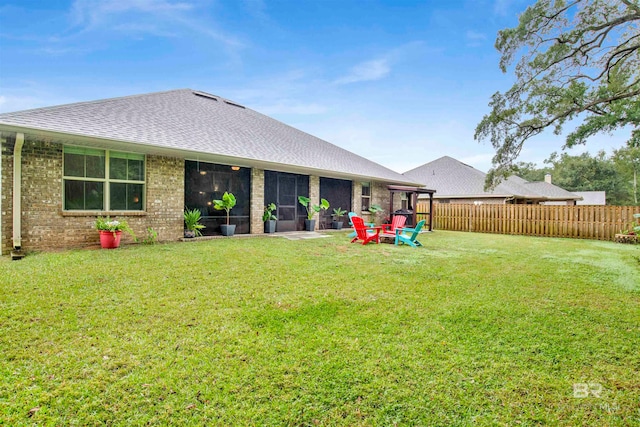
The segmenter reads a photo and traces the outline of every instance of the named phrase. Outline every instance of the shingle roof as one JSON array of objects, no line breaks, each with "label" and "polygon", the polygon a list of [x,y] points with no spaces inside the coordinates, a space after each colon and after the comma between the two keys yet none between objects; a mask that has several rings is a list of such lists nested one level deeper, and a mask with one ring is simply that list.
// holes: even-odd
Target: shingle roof
[{"label": "shingle roof", "polygon": [[554,185],[543,182],[529,182],[517,176],[511,176],[502,182],[491,191],[485,191],[484,186],[486,174],[449,156],[445,156],[403,173],[409,178],[420,182],[427,188],[436,189],[436,198],[453,198],[515,197],[522,198],[559,200],[580,199],[576,195]]},{"label": "shingle roof", "polygon": [[245,107],[221,97],[187,89],[170,91],[93,101],[0,114],[0,128],[10,129],[23,128],[30,130],[49,132],[136,144],[191,153],[200,153],[244,160],[246,165],[263,164],[277,166],[282,170],[292,167],[305,170],[325,172],[324,176],[344,176],[363,177],[399,184],[416,184],[413,180],[374,162]]},{"label": "shingle roof", "polygon": [[425,187],[435,189],[439,198],[454,196],[472,196],[505,197],[513,195],[513,189],[504,183],[497,186],[493,191],[487,192],[484,189],[484,183],[486,174],[449,156],[445,156],[404,173],[408,178],[422,183]]},{"label": "shingle roof", "polygon": [[577,191],[572,193],[577,194],[575,195],[582,197],[582,201],[577,202],[580,205],[606,205],[606,191],[583,191],[579,192]]},{"label": "shingle roof", "polygon": [[555,199],[562,200],[574,199],[575,200],[581,199],[582,197],[576,194],[563,189],[555,185],[543,181],[539,182],[526,182],[523,187],[530,189],[534,192],[543,195],[551,200]]}]

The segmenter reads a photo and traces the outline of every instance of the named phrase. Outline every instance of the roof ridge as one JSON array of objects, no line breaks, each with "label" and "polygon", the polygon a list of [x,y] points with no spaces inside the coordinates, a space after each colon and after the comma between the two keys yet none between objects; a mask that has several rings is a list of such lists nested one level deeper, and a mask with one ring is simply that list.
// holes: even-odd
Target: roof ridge
[{"label": "roof ridge", "polygon": [[408,174],[423,168],[426,166],[444,159],[451,159],[456,160],[451,157],[445,155],[431,161],[418,166],[410,170],[406,171],[402,173],[403,175]]},{"label": "roof ridge", "polygon": [[239,103],[239,102],[226,98],[218,96],[221,100],[230,102],[233,104],[242,106],[243,108],[268,119],[276,122],[296,132],[299,132],[312,138],[315,140],[328,144],[345,153],[352,155],[356,155],[376,164],[381,167],[392,173],[403,176],[404,174],[395,171],[381,164],[362,155],[355,153],[335,144],[331,142],[309,133],[301,129],[292,126],[275,118],[269,116],[251,108]]}]

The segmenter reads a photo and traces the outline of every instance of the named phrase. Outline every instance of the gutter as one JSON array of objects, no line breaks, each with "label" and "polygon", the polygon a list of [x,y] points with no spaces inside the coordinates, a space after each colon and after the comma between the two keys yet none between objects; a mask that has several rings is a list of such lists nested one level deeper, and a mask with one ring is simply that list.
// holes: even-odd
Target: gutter
[{"label": "gutter", "polygon": [[24,258],[21,248],[21,215],[22,211],[21,200],[21,193],[22,171],[21,167],[22,161],[22,150],[24,143],[24,133],[16,133],[16,138],[13,155],[13,250],[11,256],[13,260]]},{"label": "gutter", "polygon": [[[74,144],[90,147],[95,147],[128,152],[133,151],[140,153],[179,158],[187,160],[215,163],[267,170],[330,178],[344,179],[352,181],[375,181],[387,184],[423,187],[422,183],[412,181],[401,174],[389,169],[385,166],[365,158],[371,162],[378,165],[392,173],[400,176],[394,178],[381,176],[373,176],[365,172],[361,173],[356,173],[349,171],[330,170],[306,165],[297,165],[277,162],[269,160],[252,159],[224,154],[209,153],[173,147],[156,145],[134,141],[125,141],[102,136],[93,136],[49,130],[35,127],[21,126],[0,122],[0,129],[9,132],[21,132],[41,138],[50,138],[57,142],[73,145]],[[350,153],[361,157],[358,153]]]},{"label": "gutter", "polygon": [[[127,141],[106,137],[67,133],[33,127],[13,125],[5,122],[0,122],[0,129],[9,132],[20,132],[42,138],[50,138],[70,144],[102,148],[109,147],[109,149],[127,152],[133,151],[148,154],[180,158],[187,160],[225,164],[267,170],[349,180],[375,181],[387,184],[404,185],[421,187],[425,184],[414,182],[385,166],[372,161],[371,162],[399,176],[394,178],[381,176],[372,176],[366,172],[360,173],[355,173],[345,170],[344,171],[323,169],[309,165],[295,165],[267,160],[253,159],[224,154],[202,152],[174,147],[154,145],[132,141]],[[351,153],[357,156],[363,157],[355,153]]]}]

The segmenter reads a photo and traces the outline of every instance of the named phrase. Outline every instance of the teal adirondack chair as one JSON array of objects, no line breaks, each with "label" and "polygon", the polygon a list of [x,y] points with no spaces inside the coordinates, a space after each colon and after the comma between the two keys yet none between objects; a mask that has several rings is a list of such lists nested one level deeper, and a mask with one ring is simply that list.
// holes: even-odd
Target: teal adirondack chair
[{"label": "teal adirondack chair", "polygon": [[[395,245],[399,245],[399,243],[407,244],[413,247],[422,246],[422,244],[416,239],[419,234],[426,221],[421,219],[414,228],[400,228],[396,229],[395,241]],[[409,233],[411,234],[405,234],[405,232]]]},{"label": "teal adirondack chair", "polygon": [[[349,212],[348,215],[349,220],[349,224],[352,228],[353,226],[352,221],[352,217],[358,215],[354,212]],[[357,236],[355,229],[353,232],[348,235],[349,238],[352,238]]]},{"label": "teal adirondack chair", "polygon": [[[358,215],[354,212],[349,212],[348,214],[349,222],[349,226],[353,227],[352,221],[352,217],[356,216]],[[355,230],[347,236],[350,238],[352,238],[356,237],[357,234]],[[373,227],[375,225],[372,223],[367,223],[366,225]]]}]

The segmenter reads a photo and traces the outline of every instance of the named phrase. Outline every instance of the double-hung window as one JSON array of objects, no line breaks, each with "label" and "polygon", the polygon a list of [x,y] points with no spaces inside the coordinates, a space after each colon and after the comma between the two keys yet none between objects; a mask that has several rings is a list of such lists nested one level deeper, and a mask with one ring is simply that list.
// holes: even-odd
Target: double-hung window
[{"label": "double-hung window", "polygon": [[144,176],[144,155],[129,153],[109,152],[108,160],[109,164],[109,210],[143,210]]},{"label": "double-hung window", "polygon": [[366,211],[368,210],[370,206],[371,192],[371,187],[369,182],[362,182],[361,184],[362,188],[361,203],[361,207],[362,211]]},{"label": "double-hung window", "polygon": [[128,211],[142,211],[144,204],[145,174],[145,155],[69,146],[64,146],[64,210],[86,210],[109,211],[117,210]]}]

